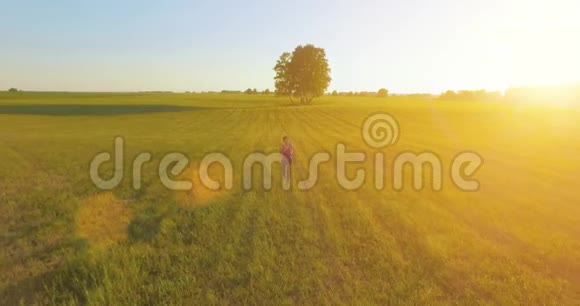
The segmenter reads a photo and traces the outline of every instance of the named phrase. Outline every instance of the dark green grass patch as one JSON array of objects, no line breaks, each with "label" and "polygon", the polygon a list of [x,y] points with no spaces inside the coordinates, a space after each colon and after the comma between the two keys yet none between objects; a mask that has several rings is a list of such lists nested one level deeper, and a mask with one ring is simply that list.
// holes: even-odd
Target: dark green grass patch
[{"label": "dark green grass patch", "polygon": [[112,116],[117,115],[140,114],[167,112],[173,112],[192,111],[202,109],[202,107],[165,105],[107,105],[75,104],[36,104],[16,105],[13,104],[9,105],[0,105],[0,114],[15,114],[38,115],[67,116],[77,116],[81,115],[98,116]]}]

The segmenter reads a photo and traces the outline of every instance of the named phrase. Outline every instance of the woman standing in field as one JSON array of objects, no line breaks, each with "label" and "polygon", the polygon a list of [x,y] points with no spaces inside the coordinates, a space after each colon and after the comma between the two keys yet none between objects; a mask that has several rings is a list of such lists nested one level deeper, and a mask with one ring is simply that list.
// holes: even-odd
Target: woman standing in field
[{"label": "woman standing in field", "polygon": [[283,139],[281,147],[280,152],[282,155],[282,167],[283,181],[285,185],[290,183],[291,170],[291,166],[293,157],[293,147],[289,140],[288,136],[284,136]]}]

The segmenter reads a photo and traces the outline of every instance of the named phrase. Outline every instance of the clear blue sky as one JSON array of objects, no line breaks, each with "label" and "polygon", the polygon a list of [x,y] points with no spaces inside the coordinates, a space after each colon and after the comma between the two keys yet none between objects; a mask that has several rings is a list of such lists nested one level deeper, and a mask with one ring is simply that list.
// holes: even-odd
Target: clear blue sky
[{"label": "clear blue sky", "polygon": [[0,88],[16,87],[31,90],[120,91],[152,90],[199,91],[254,88],[273,88],[273,65],[282,52],[291,50],[299,44],[312,43],[326,49],[332,72],[331,90],[347,91],[374,90],[384,86],[394,92],[438,92],[448,89],[502,89],[511,85],[580,82],[580,0],[532,1],[507,0],[503,1],[302,1],[63,1],[1,1],[0,6]]}]

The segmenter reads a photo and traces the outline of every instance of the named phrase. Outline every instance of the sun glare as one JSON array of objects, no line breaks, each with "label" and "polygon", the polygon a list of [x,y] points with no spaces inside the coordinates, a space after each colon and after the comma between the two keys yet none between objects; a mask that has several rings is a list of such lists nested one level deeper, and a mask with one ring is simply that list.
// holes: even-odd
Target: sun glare
[{"label": "sun glare", "polygon": [[494,4],[487,4],[477,8],[478,12],[457,21],[454,25],[461,23],[461,28],[448,38],[448,54],[442,56],[446,66],[438,66],[442,71],[439,80],[452,89],[468,89],[505,90],[511,87],[557,85],[569,84],[580,82],[580,41],[577,37],[580,26],[580,1],[535,1],[529,2],[505,1]]}]

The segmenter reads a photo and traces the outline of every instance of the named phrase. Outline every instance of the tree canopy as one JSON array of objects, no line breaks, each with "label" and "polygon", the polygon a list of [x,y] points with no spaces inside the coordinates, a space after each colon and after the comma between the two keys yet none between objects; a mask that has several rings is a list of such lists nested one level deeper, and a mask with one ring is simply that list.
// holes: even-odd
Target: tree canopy
[{"label": "tree canopy", "polygon": [[288,96],[293,103],[296,97],[301,104],[311,104],[313,99],[323,95],[331,82],[330,71],[324,48],[318,48],[311,44],[308,44],[304,46],[300,45],[291,53],[285,52],[281,55],[274,68],[276,75],[274,79],[275,81],[276,94],[282,96]]},{"label": "tree canopy", "polygon": [[384,88],[382,88],[378,90],[377,95],[379,97],[387,97],[388,95],[388,90]]}]

